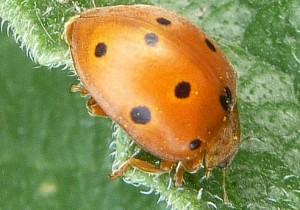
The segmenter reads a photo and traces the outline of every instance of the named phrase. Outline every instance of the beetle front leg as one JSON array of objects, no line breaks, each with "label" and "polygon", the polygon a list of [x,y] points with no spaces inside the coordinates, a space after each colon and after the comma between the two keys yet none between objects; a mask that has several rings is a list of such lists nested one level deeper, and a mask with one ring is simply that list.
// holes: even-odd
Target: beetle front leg
[{"label": "beetle front leg", "polygon": [[90,96],[88,102],[87,100],[86,107],[87,109],[89,114],[94,117],[98,117],[100,116],[102,117],[107,116],[105,112],[103,110],[97,103],[93,97],[91,97],[89,92],[87,89],[80,84],[75,85],[74,83],[69,90],[74,93],[79,92],[81,97],[83,97]]},{"label": "beetle front leg", "polygon": [[107,117],[106,113],[103,110],[97,103],[93,97],[90,97],[86,104],[86,106],[88,110],[88,112],[91,116],[96,117]]},{"label": "beetle front leg", "polygon": [[183,185],[184,181],[184,174],[185,170],[183,164],[180,162],[178,162],[175,173],[175,186],[177,187],[181,187]]},{"label": "beetle front leg", "polygon": [[157,174],[169,172],[173,168],[174,164],[174,163],[167,161],[162,161],[160,165],[160,167],[158,167],[152,164],[142,160],[134,158],[131,158],[125,162],[117,171],[113,172],[110,176],[111,179],[114,180],[121,177],[131,168],[136,168],[140,170],[145,172]]},{"label": "beetle front leg", "polygon": [[80,96],[84,97],[90,95],[88,90],[80,84],[73,84],[72,86],[71,84],[70,91],[73,93],[78,93],[76,92],[80,93]]}]

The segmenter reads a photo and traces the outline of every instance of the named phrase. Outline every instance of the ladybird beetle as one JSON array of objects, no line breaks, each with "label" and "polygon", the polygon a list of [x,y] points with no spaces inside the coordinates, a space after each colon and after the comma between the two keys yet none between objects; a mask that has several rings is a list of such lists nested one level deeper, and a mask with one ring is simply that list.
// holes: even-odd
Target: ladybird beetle
[{"label": "ladybird beetle", "polygon": [[110,176],[113,178],[121,177],[131,167],[152,173],[160,173],[167,172],[176,167],[175,178],[175,186],[181,186],[184,180],[183,176],[184,172],[195,172],[204,165],[208,176],[216,166],[224,168],[232,161],[240,143],[240,133],[236,94],[236,74],[218,46],[202,31],[184,18],[161,8],[144,5],[133,5],[129,6],[116,6],[90,9],[73,18],[67,23],[64,35],[70,49],[76,72],[82,83],[72,87],[73,91],[78,91],[82,94],[90,96],[87,106],[90,113],[97,116],[107,116],[122,126],[141,148],[161,159],[160,168],[145,161],[132,157]]}]

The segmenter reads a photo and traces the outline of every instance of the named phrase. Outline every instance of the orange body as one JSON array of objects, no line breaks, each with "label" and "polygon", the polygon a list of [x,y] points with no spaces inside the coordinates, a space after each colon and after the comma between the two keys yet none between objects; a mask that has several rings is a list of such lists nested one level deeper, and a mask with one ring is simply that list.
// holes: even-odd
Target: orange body
[{"label": "orange body", "polygon": [[239,123],[236,101],[236,76],[230,65],[216,44],[199,29],[182,17],[157,7],[141,5],[121,6],[91,9],[72,19],[67,25],[65,35],[71,51],[76,71],[83,85],[106,115],[122,126],[128,133],[143,149],[164,160],[174,162],[182,162],[186,170],[191,171],[197,170],[202,164],[204,159],[208,167],[225,166],[229,163],[236,151],[240,142]]}]

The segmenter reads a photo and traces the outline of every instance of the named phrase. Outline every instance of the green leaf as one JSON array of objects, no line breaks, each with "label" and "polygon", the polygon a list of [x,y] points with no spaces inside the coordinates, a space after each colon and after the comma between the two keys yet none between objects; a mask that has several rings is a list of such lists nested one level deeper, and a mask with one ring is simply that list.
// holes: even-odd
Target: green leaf
[{"label": "green leaf", "polygon": [[[61,38],[64,23],[72,16],[87,8],[106,5],[141,3],[149,3],[162,6],[182,14],[199,26],[218,42],[238,73],[239,77],[239,87],[238,91],[243,143],[229,170],[227,189],[232,205],[224,205],[222,199],[221,172],[217,168],[209,180],[202,180],[203,171],[192,175],[186,173],[186,185],[181,189],[177,189],[170,183],[173,173],[159,176],[150,175],[136,170],[131,170],[126,174],[125,181],[140,187],[143,191],[159,193],[160,200],[165,199],[167,204],[175,209],[182,209],[188,206],[192,209],[221,208],[254,209],[297,209],[300,205],[300,58],[300,3],[296,0],[226,0],[222,1],[214,0],[208,1],[202,0],[180,1],[169,0],[129,1],[23,1],[12,0],[0,2],[0,15],[4,20],[8,20],[13,32],[20,42],[29,49],[32,56],[39,64],[48,66],[71,65],[67,47]],[[108,163],[101,160],[107,155],[108,149],[101,147],[102,158],[90,143],[82,142],[86,135],[91,135],[95,138],[102,138],[95,132],[86,132],[88,128],[86,124],[93,123],[94,129],[100,133],[108,132],[107,126],[97,127],[98,123],[108,123],[104,121],[85,118],[83,124],[75,121],[76,112],[70,113],[69,109],[82,103],[74,101],[63,109],[64,117],[68,121],[56,120],[64,129],[52,134],[47,126],[55,123],[55,118],[33,112],[25,98],[21,101],[27,105],[23,114],[28,112],[31,120],[36,120],[32,129],[37,131],[35,139],[45,139],[49,134],[53,139],[52,144],[38,143],[33,140],[21,141],[23,129],[20,134],[13,136],[13,126],[5,125],[6,120],[13,125],[26,124],[28,118],[19,117],[2,102],[1,107],[6,107],[0,122],[1,130],[7,129],[1,137],[3,144],[0,160],[6,170],[18,167],[17,161],[26,156],[29,172],[24,174],[28,176],[41,167],[45,158],[49,163],[41,175],[70,173],[78,171],[82,172],[79,168],[89,168],[82,173],[91,179],[91,169],[103,163],[108,169]],[[112,149],[114,157],[113,168],[118,167],[138,149],[120,127],[114,124]],[[10,104],[17,101],[22,95],[12,97],[9,90],[16,89],[1,76],[2,95],[11,100]],[[91,195],[92,205],[75,197],[74,208],[102,208],[95,204],[96,197]],[[131,203],[130,209],[139,209],[147,199],[141,196]],[[89,193],[86,189],[95,190],[100,189],[103,183],[92,182],[93,187],[77,191],[78,195]],[[17,178],[29,186],[30,179],[19,177],[6,177],[2,178],[11,184]],[[37,92],[36,98],[43,97],[53,90]],[[75,179],[81,184],[87,181],[79,174]],[[156,159],[147,154],[142,154],[145,159],[156,162]],[[48,78],[41,75],[36,82],[41,81],[40,87]],[[13,208],[15,203],[7,201],[5,207]],[[33,89],[29,83],[20,90]],[[57,107],[66,96],[62,96],[61,100],[55,99]],[[111,194],[121,196],[119,188]],[[52,205],[60,206],[55,201],[59,196],[53,199]],[[69,200],[60,191],[63,201]],[[54,110],[48,104],[43,104],[47,109]],[[29,199],[26,195],[20,195],[20,199]],[[17,110],[21,109],[23,103],[19,102]],[[29,156],[38,150],[39,155]],[[15,144],[23,149],[15,150]],[[96,157],[89,158],[92,151]],[[65,166],[72,168],[63,172]],[[115,199],[107,205],[114,205]],[[35,200],[34,205],[39,206],[39,202]],[[73,180],[65,178],[66,183]],[[0,190],[1,195],[8,195]],[[68,208],[73,206],[67,202]],[[67,83],[63,80],[60,85]],[[35,101],[28,98],[30,103]],[[80,113],[86,111],[81,108]],[[102,173],[103,181],[106,177]],[[112,183],[105,186],[116,185]],[[10,117],[7,113],[13,113]],[[79,129],[82,125],[85,129]]]}]

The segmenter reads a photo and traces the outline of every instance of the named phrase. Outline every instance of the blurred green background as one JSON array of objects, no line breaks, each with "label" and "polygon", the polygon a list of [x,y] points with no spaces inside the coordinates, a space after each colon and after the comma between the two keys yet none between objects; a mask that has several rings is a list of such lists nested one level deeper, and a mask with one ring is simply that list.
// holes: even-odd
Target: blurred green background
[{"label": "blurred green background", "polygon": [[85,100],[78,95],[69,93],[69,86],[77,82],[76,78],[71,77],[68,70],[55,69],[51,70],[37,65],[30,61],[23,50],[21,50],[12,38],[6,35],[6,29],[0,35],[0,145],[0,209],[6,210],[33,209],[104,209],[123,210],[128,209],[132,210],[139,209],[164,209],[164,204],[156,205],[158,196],[152,195],[144,196],[139,193],[139,189],[127,185],[120,180],[116,181],[110,181],[107,176],[110,172],[110,167],[112,160],[109,155],[109,145],[111,138],[111,121],[98,118],[93,118],[88,115],[85,106]]}]

